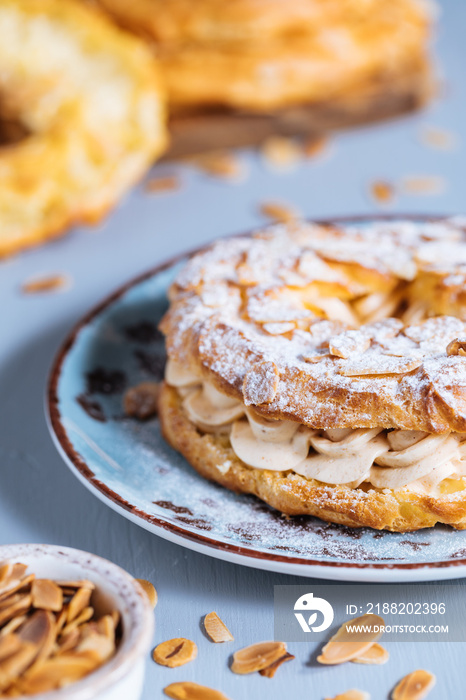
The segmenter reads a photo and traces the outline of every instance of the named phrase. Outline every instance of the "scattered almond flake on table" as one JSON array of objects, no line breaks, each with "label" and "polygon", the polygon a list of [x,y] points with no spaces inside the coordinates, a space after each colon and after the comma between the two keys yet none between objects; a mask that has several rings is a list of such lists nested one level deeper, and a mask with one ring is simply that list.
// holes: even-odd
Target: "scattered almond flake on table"
[{"label": "scattered almond flake on table", "polygon": [[213,151],[208,153],[187,157],[186,162],[193,165],[207,174],[218,177],[228,179],[238,179],[245,174],[244,165],[234,153],[227,151]]},{"label": "scattered almond flake on table", "polygon": [[383,647],[379,643],[374,643],[372,646],[359,656],[350,660],[354,663],[369,665],[381,665],[386,663],[389,659],[389,652]]},{"label": "scattered almond flake on table", "polygon": [[371,614],[364,614],[366,615],[346,621],[339,629],[336,634],[332,636],[328,643],[323,647],[321,655],[317,657],[317,661],[322,664],[330,665],[334,665],[343,663],[359,657],[367,651],[382,635],[385,624],[383,618],[377,615]]},{"label": "scattered almond flake on table", "polygon": [[158,408],[158,400],[160,392],[160,384],[156,382],[143,382],[133,387],[128,388],[123,397],[123,409],[126,415],[141,420],[145,420],[157,414]]},{"label": "scattered almond flake on table", "polygon": [[181,186],[181,181],[179,177],[175,175],[171,175],[167,176],[163,176],[153,177],[146,181],[144,188],[146,192],[151,194],[158,193],[165,193],[179,190]]},{"label": "scattered almond flake on table", "polygon": [[275,221],[285,223],[293,220],[299,218],[298,212],[293,208],[283,203],[270,201],[268,202],[261,203],[260,208],[260,213],[264,216]]},{"label": "scattered almond flake on table", "polygon": [[311,159],[320,156],[324,153],[328,151],[329,144],[329,140],[327,136],[319,136],[321,137],[310,138],[304,141],[302,145],[302,153],[305,158]]},{"label": "scattered almond flake on table", "polygon": [[137,581],[146,594],[153,609],[156,607],[158,600],[158,595],[156,590],[153,584],[148,580],[136,578]]},{"label": "scattered almond flake on table", "polygon": [[194,660],[197,656],[197,645],[191,640],[184,638],[175,638],[161,643],[153,650],[153,660],[160,665],[166,666],[172,668],[181,666]]},{"label": "scattered almond flake on table", "polygon": [[21,290],[23,294],[37,294],[64,291],[71,286],[71,279],[69,276],[61,274],[54,274],[35,278],[21,284]]},{"label": "scattered almond flake on table", "polygon": [[355,689],[351,689],[335,696],[332,698],[327,698],[324,700],[370,700],[370,695],[368,692]]},{"label": "scattered almond flake on table", "polygon": [[290,661],[295,659],[295,656],[287,652],[284,655],[265,668],[261,669],[259,672],[259,674],[269,678],[273,678],[276,672],[281,665],[285,662]]},{"label": "scattered almond flake on table", "polygon": [[302,151],[299,144],[295,139],[279,136],[272,136],[264,141],[261,147],[261,151],[266,163],[273,168],[282,169],[290,169],[294,167],[302,157]]},{"label": "scattered almond flake on table", "polygon": [[233,655],[233,662],[230,669],[235,673],[241,675],[253,673],[267,668],[286,655],[287,651],[286,643],[275,641],[269,641],[253,644],[237,651]]},{"label": "scattered almond flake on table", "polygon": [[380,204],[387,205],[393,203],[395,196],[395,189],[393,185],[387,181],[381,180],[376,180],[371,183],[370,190],[372,196],[374,200]]},{"label": "scattered almond flake on table", "polygon": [[211,612],[204,617],[204,626],[208,635],[213,642],[218,643],[233,641],[234,637],[224,623],[219,617],[216,612]]},{"label": "scattered almond flake on table", "polygon": [[436,176],[407,176],[402,179],[400,187],[401,191],[405,194],[412,195],[435,195],[442,194],[446,189],[447,183],[444,177]]},{"label": "scattered almond flake on table", "polygon": [[421,128],[420,137],[422,143],[432,148],[440,150],[451,150],[457,145],[457,139],[455,134],[445,129],[429,126],[425,126]]},{"label": "scattered almond flake on table", "polygon": [[397,685],[394,689],[391,696],[392,700],[423,700],[434,686],[436,681],[435,675],[425,670],[419,669],[405,676]]},{"label": "scattered almond flake on table", "polygon": [[228,700],[228,698],[221,692],[193,682],[185,681],[173,683],[163,689],[166,695],[174,700]]}]

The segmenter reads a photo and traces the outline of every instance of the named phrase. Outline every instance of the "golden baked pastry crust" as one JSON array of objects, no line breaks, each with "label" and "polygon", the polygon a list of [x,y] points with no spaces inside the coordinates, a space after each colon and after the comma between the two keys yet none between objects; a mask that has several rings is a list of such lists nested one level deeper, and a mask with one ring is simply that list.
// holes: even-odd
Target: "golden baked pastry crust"
[{"label": "golden baked pastry crust", "polygon": [[339,2],[335,0],[312,0],[289,3],[285,0],[272,0],[265,4],[256,0],[241,0],[230,3],[213,0],[193,3],[188,0],[138,0],[131,4],[123,0],[100,0],[100,4],[124,26],[155,39],[172,107],[177,112],[202,107],[226,107],[260,112],[305,103],[318,103],[353,95],[391,79],[397,81],[407,74],[421,76],[422,83],[427,70],[426,46],[431,18],[426,5],[414,0]]},{"label": "golden baked pastry crust", "polygon": [[[182,407],[180,398],[176,390],[164,383],[162,387],[159,402],[159,414],[164,437],[202,476],[236,492],[253,494],[281,512],[290,515],[310,515],[332,522],[352,527],[364,526],[400,532],[410,531],[433,526],[437,523],[444,523],[459,529],[466,529],[466,492],[462,491],[442,496],[426,496],[404,489],[396,491],[388,489],[381,490],[370,487],[353,489],[343,485],[332,486],[291,473],[262,470],[249,467],[236,457],[226,438],[209,434],[202,434],[188,418]],[[219,467],[229,462],[231,467],[223,474]]]},{"label": "golden baked pastry crust", "polygon": [[[395,428],[440,433],[448,431],[466,432],[466,386],[465,357],[447,354],[447,344],[456,337],[466,337],[466,310],[464,293],[455,297],[455,315],[424,320],[430,314],[442,314],[446,296],[451,314],[455,289],[466,282],[466,231],[451,219],[435,223],[379,222],[360,226],[321,226],[296,222],[259,231],[250,237],[223,239],[191,259],[170,290],[170,307],[160,326],[166,335],[169,356],[185,366],[195,367],[222,392],[253,407],[266,417],[293,420],[313,428]],[[248,389],[269,380],[263,374],[268,365],[274,367],[280,379],[269,398]],[[347,329],[363,326],[355,335],[356,344],[346,357],[329,349],[329,342],[345,343]],[[374,325],[407,305],[404,320]],[[424,296],[434,274],[442,294]],[[412,320],[413,308],[424,315],[420,324]],[[370,338],[369,347],[357,346],[366,336]]]},{"label": "golden baked pastry crust", "polygon": [[152,53],[142,41],[119,30],[105,16],[75,0],[4,0],[0,7],[0,101],[2,117],[22,123],[28,136],[16,143],[0,149],[0,256],[11,254],[60,234],[71,224],[97,221],[116,203],[129,186],[137,180],[166,145],[164,93]]}]

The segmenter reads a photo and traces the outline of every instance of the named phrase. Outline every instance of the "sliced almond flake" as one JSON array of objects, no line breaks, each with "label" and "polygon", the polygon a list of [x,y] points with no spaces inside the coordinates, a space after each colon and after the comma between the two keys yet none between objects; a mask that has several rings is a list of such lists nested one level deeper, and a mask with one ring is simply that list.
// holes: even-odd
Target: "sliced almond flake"
[{"label": "sliced almond flake", "polygon": [[146,594],[153,609],[157,606],[158,598],[157,592],[154,586],[150,581],[143,579],[136,579]]},{"label": "sliced almond flake", "polygon": [[79,588],[76,592],[70,602],[68,607],[67,622],[72,622],[89,604],[92,592],[92,590],[88,588]]},{"label": "sliced almond flake", "polygon": [[180,178],[175,175],[170,175],[166,176],[153,177],[146,181],[144,187],[145,191],[150,194],[171,192],[180,189],[181,183]]},{"label": "sliced almond flake", "polygon": [[77,628],[74,628],[67,633],[61,636],[59,645],[55,655],[58,655],[70,651],[76,647],[81,637],[81,630]]},{"label": "sliced almond flake", "polygon": [[329,350],[332,355],[346,359],[354,355],[365,353],[366,350],[370,347],[371,341],[370,337],[363,331],[355,330],[349,330],[332,337],[329,341]]},{"label": "sliced almond flake", "polygon": [[315,350],[315,352],[307,352],[302,355],[302,359],[306,362],[311,363],[316,363],[326,358],[330,358],[331,356],[328,350],[324,349],[325,350]]},{"label": "sliced almond flake", "polygon": [[26,587],[34,580],[35,576],[33,573],[27,576],[17,577],[13,572],[10,578],[7,579],[2,587],[0,587],[0,601],[14,593]]},{"label": "sliced almond flake", "polygon": [[37,654],[37,649],[36,645],[30,642],[22,642],[20,649],[0,662],[0,693],[6,688],[24,672],[31,664]]},{"label": "sliced almond flake", "polygon": [[153,652],[153,660],[158,664],[172,668],[178,667],[194,660],[197,656],[197,645],[192,641],[185,638],[174,638],[158,645]]},{"label": "sliced almond flake", "polygon": [[290,661],[295,659],[295,656],[287,652],[286,654],[278,659],[269,666],[259,671],[259,674],[269,678],[273,678],[276,672],[281,665],[285,662]]},{"label": "sliced almond flake", "polygon": [[22,284],[21,289],[22,293],[27,294],[36,294],[47,293],[65,290],[71,286],[71,279],[69,276],[61,274],[55,274],[33,279]]},{"label": "sliced almond flake", "polygon": [[448,344],[446,349],[447,355],[456,355],[466,357],[466,338],[456,338]]},{"label": "sliced almond flake", "polygon": [[[317,659],[318,663],[329,665],[340,664],[358,657],[365,653],[382,635],[385,624],[383,618],[377,615],[371,614],[367,614],[360,617],[349,620],[342,625],[337,632],[322,649],[322,653]],[[363,628],[365,631],[355,631],[355,627]]]},{"label": "sliced almond flake", "polygon": [[50,611],[38,610],[18,629],[17,634],[22,640],[35,644],[38,649],[38,653],[34,661],[34,667],[41,663],[50,656],[54,647],[57,633],[55,623],[55,617]]},{"label": "sliced almond flake", "polygon": [[295,323],[289,322],[279,322],[277,323],[267,323],[263,324],[262,328],[268,333],[272,335],[280,335],[291,332],[296,328]]},{"label": "sliced almond flake", "polygon": [[163,689],[166,695],[174,700],[229,700],[224,694],[217,690],[188,681],[183,681],[181,682],[173,683]]},{"label": "sliced almond flake", "polygon": [[311,159],[320,156],[328,150],[329,146],[329,140],[327,136],[320,136],[318,137],[310,138],[304,141],[302,145],[302,153],[305,158]]},{"label": "sliced almond flake", "polygon": [[380,375],[397,374],[403,374],[414,370],[422,364],[422,357],[399,357],[387,355],[382,355],[376,352],[372,353],[369,351],[363,355],[352,359],[345,360],[337,371],[340,375],[347,376]]},{"label": "sliced almond flake", "polygon": [[63,627],[62,633],[66,634],[75,628],[80,626],[82,624],[91,620],[94,614],[94,607],[88,606],[81,611],[78,616],[73,619],[72,621],[67,623],[65,627]]},{"label": "sliced almond flake", "polygon": [[436,680],[435,676],[429,672],[421,669],[413,672],[405,676],[396,686],[392,693],[392,700],[421,700],[426,697],[435,684]]},{"label": "sliced almond flake", "polygon": [[201,170],[207,174],[225,179],[237,178],[244,174],[244,167],[240,160],[232,152],[224,151],[213,151],[207,153],[189,157],[188,162]]},{"label": "sliced almond flake", "polygon": [[388,204],[392,203],[395,197],[395,190],[394,186],[390,183],[386,181],[382,180],[376,180],[372,182],[370,188],[371,194],[375,201],[381,204]]},{"label": "sliced almond flake", "polygon": [[107,614],[100,618],[100,619],[96,624],[96,631],[100,634],[108,638],[113,639],[115,634],[116,624],[115,626],[114,618],[111,614]]},{"label": "sliced almond flake", "polygon": [[279,136],[273,136],[265,140],[261,148],[261,151],[266,163],[274,168],[285,169],[289,169],[296,165],[301,158],[302,154],[299,143],[293,139]]},{"label": "sliced almond flake", "polygon": [[415,195],[435,195],[443,193],[445,191],[447,184],[446,180],[442,177],[438,176],[408,176],[402,179],[401,188],[406,194]]},{"label": "sliced almond flake", "polygon": [[58,612],[63,608],[63,591],[54,581],[47,579],[35,579],[32,583],[31,589],[32,603],[33,607]]},{"label": "sliced almond flake", "polygon": [[10,577],[13,567],[11,563],[12,562],[5,561],[7,562],[2,562],[0,565],[0,587],[4,581]]},{"label": "sliced almond flake", "polygon": [[28,611],[31,606],[31,596],[25,593],[20,599],[13,604],[6,608],[0,610],[0,625],[2,625],[18,615],[21,615]]},{"label": "sliced almond flake", "polygon": [[22,642],[20,638],[15,634],[11,633],[4,636],[0,638],[0,662],[18,651],[22,647]]},{"label": "sliced almond flake", "polygon": [[27,617],[26,615],[22,615],[15,617],[2,627],[0,631],[0,640],[4,636],[14,632],[26,621]]},{"label": "sliced almond flake", "polygon": [[293,220],[299,218],[298,212],[291,206],[278,202],[269,201],[261,203],[259,208],[262,215],[274,221],[281,222],[288,222]]},{"label": "sliced almond flake", "polygon": [[425,126],[422,130],[420,135],[422,143],[432,148],[442,150],[451,150],[455,147],[457,140],[456,135],[447,130],[435,127]]},{"label": "sliced almond flake", "polygon": [[213,642],[218,643],[233,641],[234,637],[224,623],[217,614],[216,612],[211,612],[204,617],[204,626],[207,633]]},{"label": "sliced almond flake", "polygon": [[267,641],[254,644],[237,651],[233,655],[233,662],[230,668],[234,673],[244,675],[265,669],[286,655],[287,651],[286,643],[275,641]]},{"label": "sliced almond flake", "polygon": [[370,695],[368,692],[355,689],[352,689],[331,698],[326,698],[326,700],[370,700]]},{"label": "sliced almond flake", "polygon": [[388,661],[389,657],[389,652],[383,647],[379,644],[375,643],[367,650],[359,656],[351,660],[354,664],[355,663],[370,665],[380,665],[384,664]]},{"label": "sliced almond flake", "polygon": [[95,585],[92,581],[85,579],[80,580],[70,581],[56,581],[57,585],[63,588],[75,589],[79,589],[83,588],[91,590],[91,591],[95,589]]},{"label": "sliced almond flake", "polygon": [[44,693],[64,686],[77,681],[87,675],[99,665],[97,660],[84,655],[79,656],[75,653],[71,653],[51,658],[47,660],[39,666],[26,673],[22,679],[17,684],[19,690],[24,694],[32,695],[40,693]]},{"label": "sliced almond flake", "polygon": [[115,645],[114,638],[91,631],[84,633],[76,648],[76,653],[84,653],[89,654],[97,659],[100,664],[108,660],[113,654],[115,650]]}]

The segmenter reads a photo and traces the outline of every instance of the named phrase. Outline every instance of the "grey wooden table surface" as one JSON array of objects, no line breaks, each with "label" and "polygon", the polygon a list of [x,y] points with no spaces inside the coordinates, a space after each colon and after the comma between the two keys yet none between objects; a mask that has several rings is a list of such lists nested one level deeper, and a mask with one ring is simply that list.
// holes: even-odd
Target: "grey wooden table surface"
[{"label": "grey wooden table surface", "polygon": [[[27,542],[61,543],[105,556],[137,576],[153,581],[160,595],[156,614],[156,641],[183,635],[198,642],[199,654],[197,661],[178,670],[160,668],[148,659],[144,700],[162,698],[162,687],[175,680],[193,680],[222,690],[232,700],[252,698],[318,700],[354,686],[370,691],[375,700],[386,698],[390,688],[405,673],[422,666],[438,674],[438,683],[430,698],[454,700],[465,697],[465,643],[391,644],[391,660],[383,668],[350,664],[330,670],[308,662],[314,649],[311,644],[294,644],[295,661],[284,666],[272,681],[257,675],[242,678],[231,673],[227,664],[230,653],[240,646],[273,637],[273,585],[304,582],[304,580],[233,565],[195,553],[160,539],[119,516],[92,496],[69,471],[54,448],[46,426],[43,407],[45,382],[52,358],[65,334],[88,308],[125,281],[174,254],[217,237],[251,228],[264,222],[257,210],[259,201],[279,200],[292,204],[309,218],[382,211],[368,194],[374,178],[398,183],[406,176],[436,176],[444,186],[441,192],[427,196],[398,195],[391,209],[403,213],[466,213],[465,188],[466,97],[465,62],[466,3],[461,0],[444,0],[436,51],[447,84],[442,97],[419,115],[333,137],[325,157],[299,164],[287,173],[268,169],[257,153],[241,152],[247,176],[239,183],[230,184],[185,167],[163,164],[153,169],[156,174],[178,173],[183,185],[178,193],[148,196],[141,187],[135,190],[102,227],[78,230],[52,244],[0,264],[0,544]],[[19,286],[34,275],[64,273],[73,280],[70,289],[63,293],[25,296]],[[214,609],[226,620],[236,636],[233,645],[213,645],[201,634],[200,617]],[[444,128],[456,136],[456,145],[448,151],[428,148],[421,138],[427,127]],[[464,588],[451,587],[448,595],[461,596]]]}]

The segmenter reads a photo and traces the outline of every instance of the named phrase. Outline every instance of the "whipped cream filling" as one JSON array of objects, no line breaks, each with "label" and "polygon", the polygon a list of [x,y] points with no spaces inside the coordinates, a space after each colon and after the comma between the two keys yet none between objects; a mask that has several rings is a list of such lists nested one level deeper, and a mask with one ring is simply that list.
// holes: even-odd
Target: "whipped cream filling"
[{"label": "whipped cream filling", "polygon": [[168,384],[176,388],[183,399],[183,407],[191,421],[203,431],[228,434],[233,452],[247,465],[255,468],[279,471],[292,471],[308,479],[314,479],[330,485],[344,484],[354,488],[365,482],[379,489],[399,489],[405,487],[417,492],[432,495],[438,492],[439,484],[446,479],[461,479],[466,476],[466,434],[453,432],[437,435],[420,431],[375,429],[340,429],[314,430],[296,422],[284,420],[268,420],[236,399],[226,396],[194,370],[188,369],[168,359],[165,378]]}]

